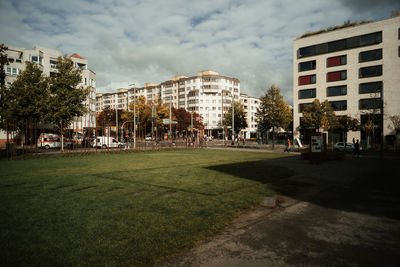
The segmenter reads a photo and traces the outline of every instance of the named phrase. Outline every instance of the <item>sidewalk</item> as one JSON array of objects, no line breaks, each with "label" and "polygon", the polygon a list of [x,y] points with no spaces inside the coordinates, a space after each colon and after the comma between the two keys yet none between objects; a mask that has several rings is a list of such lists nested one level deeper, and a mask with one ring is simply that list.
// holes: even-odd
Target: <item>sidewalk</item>
[{"label": "sidewalk", "polygon": [[348,157],[344,160],[327,162],[322,164],[310,164],[294,156],[265,161],[269,164],[274,164],[289,167],[297,173],[290,178],[299,182],[299,187],[296,193],[282,197],[284,202],[274,209],[269,209],[260,206],[240,216],[221,234],[178,256],[159,263],[158,266],[322,266],[400,266],[400,260],[400,211],[399,206],[400,200],[396,177],[396,162],[389,160],[376,160],[369,158],[358,158]]}]

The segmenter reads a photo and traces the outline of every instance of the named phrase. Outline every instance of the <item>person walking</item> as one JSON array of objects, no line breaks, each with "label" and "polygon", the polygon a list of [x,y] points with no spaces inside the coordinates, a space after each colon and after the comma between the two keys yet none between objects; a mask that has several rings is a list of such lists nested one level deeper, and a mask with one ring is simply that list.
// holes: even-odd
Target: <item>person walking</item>
[{"label": "person walking", "polygon": [[360,155],[360,146],[358,138],[356,142],[354,145],[354,155],[357,155],[358,158]]},{"label": "person walking", "polygon": [[286,146],[285,150],[284,151],[289,153],[291,148],[291,144],[290,139],[287,139]]}]

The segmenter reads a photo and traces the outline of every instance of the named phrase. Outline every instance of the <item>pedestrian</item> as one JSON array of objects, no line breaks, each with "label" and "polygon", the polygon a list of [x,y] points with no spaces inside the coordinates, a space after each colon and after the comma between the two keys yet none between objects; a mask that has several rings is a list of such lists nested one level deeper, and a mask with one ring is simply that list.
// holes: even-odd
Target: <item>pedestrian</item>
[{"label": "pedestrian", "polygon": [[284,151],[289,153],[291,148],[291,144],[290,139],[287,139],[286,146],[285,150]]},{"label": "pedestrian", "polygon": [[354,155],[357,155],[358,158],[360,155],[360,146],[358,138],[356,142],[354,145]]}]

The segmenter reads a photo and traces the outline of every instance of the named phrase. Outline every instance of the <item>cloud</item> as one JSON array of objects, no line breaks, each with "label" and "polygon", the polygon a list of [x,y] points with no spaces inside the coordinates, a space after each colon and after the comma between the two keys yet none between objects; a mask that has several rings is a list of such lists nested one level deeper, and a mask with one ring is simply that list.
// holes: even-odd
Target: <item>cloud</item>
[{"label": "cloud", "polygon": [[35,0],[27,1],[3,0],[0,3],[1,42],[14,46],[30,48],[36,45],[60,50],[64,53],[71,54],[76,52],[89,60],[89,66],[97,75],[97,92],[113,91],[132,83],[141,86],[146,82],[160,83],[176,75],[194,76],[199,71],[209,69],[217,71],[222,75],[235,77],[241,80],[242,92],[254,96],[263,95],[271,84],[280,86],[287,102],[292,103],[292,70],[293,40],[303,33],[343,23],[346,20],[377,19],[390,15],[390,11],[398,7],[397,1],[386,1],[378,8],[372,0],[370,5],[364,5],[365,1],[314,1],[300,0],[295,2],[287,0],[261,1],[254,0],[238,1],[216,0],[190,1],[178,0],[160,1],[162,0],[132,1],[127,0],[113,1],[102,0],[82,1],[73,0],[67,1],[56,0],[52,1]]}]

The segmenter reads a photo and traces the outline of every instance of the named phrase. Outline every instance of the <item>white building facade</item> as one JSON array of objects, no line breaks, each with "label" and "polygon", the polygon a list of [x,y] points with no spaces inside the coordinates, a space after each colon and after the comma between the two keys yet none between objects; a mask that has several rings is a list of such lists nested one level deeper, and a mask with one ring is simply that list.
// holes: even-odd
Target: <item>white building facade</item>
[{"label": "white building facade", "polygon": [[[322,101],[327,100],[334,109],[337,116],[348,115],[359,120],[363,126],[369,118],[373,118],[375,129],[375,136],[379,136],[382,131],[387,140],[393,133],[393,128],[389,117],[395,115],[400,115],[400,17],[388,19],[344,28],[296,39],[294,43],[293,57],[294,61],[293,77],[294,129],[295,137],[304,137],[301,125],[302,109],[315,99]],[[347,140],[359,139],[365,142],[367,137],[364,130],[348,132]],[[331,142],[337,141],[340,137],[329,132]],[[380,110],[381,103],[383,97],[383,117]]]},{"label": "white building facade", "polygon": [[[240,81],[236,78],[222,76],[217,72],[208,70],[199,72],[196,76],[186,77],[188,76],[176,76],[169,80],[159,84],[153,84],[149,83],[145,84],[143,88],[125,89],[128,93],[127,99],[122,101],[128,101],[128,108],[124,105],[118,106],[118,109],[129,109],[129,105],[133,100],[134,89],[136,92],[136,97],[142,95],[146,97],[147,102],[154,102],[160,99],[164,103],[170,104],[176,108],[181,108],[198,113],[202,117],[205,128],[205,134],[217,137],[222,137],[223,121],[224,114],[232,107],[232,100],[245,103],[241,100],[240,87]],[[245,110],[248,115],[248,123],[249,127],[242,132],[246,134],[246,138],[250,138],[250,133],[256,133],[255,113],[259,104],[259,99],[244,95],[247,109]],[[103,108],[108,107],[115,108],[116,98],[121,90],[120,88],[116,93],[97,94],[97,113],[104,109]]]},{"label": "white building facade", "polygon": [[[18,74],[25,70],[25,62],[28,61],[38,64],[44,75],[49,76],[56,71],[57,58],[64,55],[60,51],[36,46],[31,49],[20,48],[9,46],[6,52],[10,64],[5,66],[6,80],[5,78],[6,86],[10,86],[15,80],[17,78]],[[85,127],[95,127],[96,121],[96,75],[92,70],[88,69],[88,60],[87,60],[75,53],[70,56],[70,59],[74,62],[74,67],[80,70],[82,79],[78,87],[82,86],[89,89],[89,94],[84,103],[88,109],[88,113],[81,117],[75,118],[71,126],[81,130]]]},{"label": "white building facade", "polygon": [[257,137],[257,133],[258,125],[256,121],[256,117],[257,109],[259,108],[260,104],[260,99],[258,98],[249,96],[245,94],[240,94],[240,101],[243,105],[246,116],[247,124],[247,128],[243,129],[241,135],[242,133],[243,138],[249,139],[250,138],[255,138]]}]

